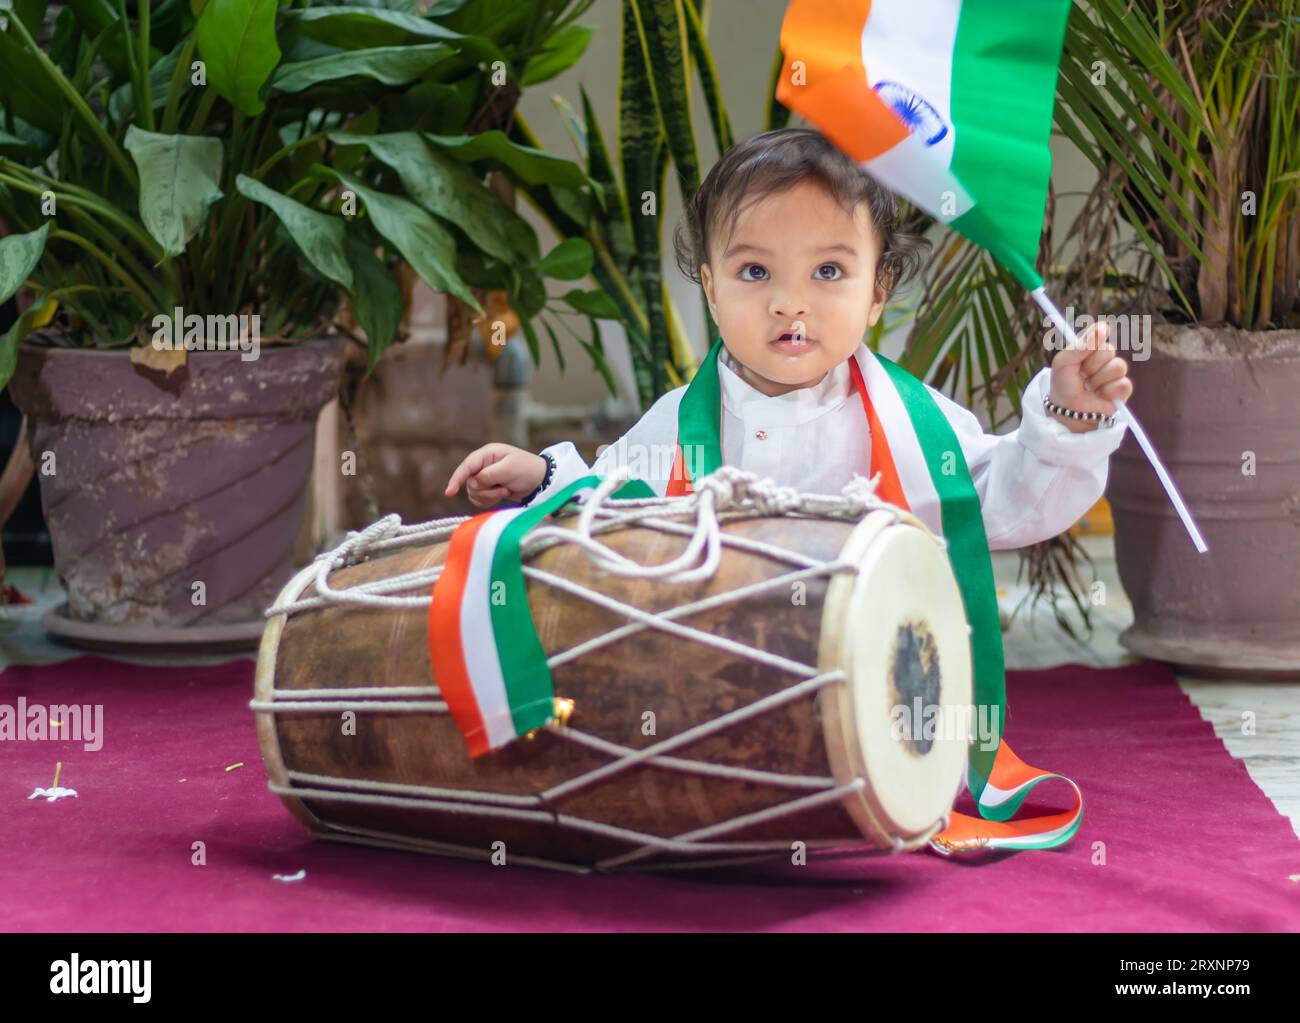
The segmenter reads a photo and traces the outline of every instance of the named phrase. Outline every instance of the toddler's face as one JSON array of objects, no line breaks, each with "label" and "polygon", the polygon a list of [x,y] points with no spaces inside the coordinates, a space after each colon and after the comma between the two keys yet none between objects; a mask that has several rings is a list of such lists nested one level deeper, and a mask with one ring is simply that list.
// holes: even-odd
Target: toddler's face
[{"label": "toddler's face", "polygon": [[[886,295],[875,283],[880,246],[866,203],[860,203],[851,217],[818,183],[808,180],[743,208],[731,239],[718,239],[701,271],[701,282],[727,349],[743,368],[742,376],[755,388],[770,396],[818,384],[830,369],[845,361],[861,342],[868,327],[879,321]],[[774,343],[782,334],[801,331],[805,339]]]}]

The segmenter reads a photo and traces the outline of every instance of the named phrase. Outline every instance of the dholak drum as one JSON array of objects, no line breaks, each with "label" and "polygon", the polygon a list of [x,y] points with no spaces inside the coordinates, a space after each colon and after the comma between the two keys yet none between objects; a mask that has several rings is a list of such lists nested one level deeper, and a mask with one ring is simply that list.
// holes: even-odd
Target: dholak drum
[{"label": "dholak drum", "polygon": [[[271,610],[258,661],[253,708],[271,791],[319,838],[579,871],[715,865],[828,850],[893,853],[920,848],[946,824],[968,761],[964,731],[920,726],[957,717],[972,702],[969,634],[960,593],[942,545],[919,519],[877,498],[860,476],[839,495],[804,495],[725,466],[685,497],[610,500],[607,484],[552,514],[526,536],[521,553],[531,614],[568,717],[472,759],[432,675],[428,632],[430,593],[459,518],[405,526],[393,515],[354,535],[293,578]],[[709,554],[689,571],[655,569],[689,555],[692,541]]]}]

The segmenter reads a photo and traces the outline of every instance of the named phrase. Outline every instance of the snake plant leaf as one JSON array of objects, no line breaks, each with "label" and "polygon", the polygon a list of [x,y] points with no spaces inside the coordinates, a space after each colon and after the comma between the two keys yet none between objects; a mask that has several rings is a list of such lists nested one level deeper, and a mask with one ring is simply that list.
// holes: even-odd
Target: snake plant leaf
[{"label": "snake plant leaf", "polygon": [[15,234],[0,238],[0,305],[8,301],[26,281],[38,263],[43,252],[50,227],[48,221],[35,231],[24,234]]},{"label": "snake plant leaf", "polygon": [[341,218],[310,208],[268,187],[252,178],[241,174],[236,178],[236,187],[240,194],[271,209],[275,214],[303,255],[323,276],[351,290],[354,282],[353,271],[345,252],[345,228]]},{"label": "snake plant leaf", "polygon": [[329,138],[337,145],[363,145],[375,157],[395,171],[409,196],[428,212],[459,227],[471,241],[486,253],[510,264],[520,257],[534,263],[540,255],[536,234],[524,219],[506,205],[468,168],[442,151],[433,150],[416,131],[369,135],[340,131],[330,133]]},{"label": "snake plant leaf", "polygon": [[464,35],[428,18],[403,11],[356,5],[339,5],[284,10],[283,14],[302,36],[332,46],[350,50],[405,46],[417,39],[433,40],[445,43],[458,52],[485,63],[508,59],[498,46],[489,39],[475,35]]},{"label": "snake plant leaf", "polygon": [[134,160],[140,177],[139,210],[145,227],[169,257],[179,255],[203,225],[208,207],[223,196],[219,186],[223,154],[221,140],[217,138],[176,134],[161,134],[142,130],[132,123],[127,130],[123,144]]},{"label": "snake plant leaf", "polygon": [[589,243],[579,238],[569,238],[560,243],[538,262],[537,267],[538,271],[547,276],[563,280],[578,280],[590,274],[593,261],[593,251]]},{"label": "snake plant leaf", "polygon": [[[683,0],[682,8],[691,57],[697,65],[715,142],[719,153],[726,153],[734,144],[734,137],[723,98],[720,79],[707,42],[707,31],[704,24],[707,8],[703,2],[698,10],[694,0]],[[684,84],[688,95],[690,84],[688,79]]]},{"label": "snake plant leaf", "polygon": [[246,115],[259,115],[265,107],[259,93],[282,56],[276,38],[276,0],[208,0],[196,25],[197,49],[205,64],[208,85]]},{"label": "snake plant leaf", "polygon": [[365,332],[368,344],[367,375],[371,372],[395,336],[403,314],[404,308],[401,290],[389,269],[379,258],[370,244],[361,237],[361,232],[349,230],[346,237],[346,251],[353,270],[354,285],[349,291],[352,308],[358,322]]},{"label": "snake plant leaf", "polygon": [[663,188],[668,148],[648,64],[650,59],[639,23],[636,3],[625,4],[622,31],[622,75],[618,100],[619,138],[617,147],[621,156],[624,186],[628,196],[636,257],[635,284],[639,287],[649,329],[650,359],[643,378],[638,380],[639,397],[646,406],[667,389],[666,363],[670,353],[670,340],[663,303],[661,219],[645,212],[647,197],[656,199],[656,212],[664,206]]},{"label": "snake plant leaf", "polygon": [[543,48],[527,64],[519,80],[519,85],[525,88],[554,78],[577,63],[587,48],[593,33],[591,28],[575,24],[570,24],[550,37]]},{"label": "snake plant leaf", "polygon": [[479,134],[455,136],[426,133],[425,137],[436,146],[445,150],[458,160],[466,163],[481,160],[493,160],[505,166],[527,185],[551,184],[575,189],[590,186],[595,191],[597,186],[576,163],[558,156],[515,143],[502,131],[494,129]]},{"label": "snake plant leaf", "polygon": [[685,196],[693,195],[700,184],[700,165],[691,113],[686,21],[681,15],[680,0],[633,0],[631,7],[635,19],[625,25],[625,32],[634,25],[640,38],[647,81],[675,164],[675,175]]},{"label": "snake plant leaf", "polygon": [[321,170],[331,174],[361,199],[373,225],[380,235],[394,246],[423,280],[436,292],[445,292],[455,295],[481,315],[483,310],[472,292],[456,271],[456,245],[452,235],[419,206],[410,200],[381,191],[344,172],[322,167]]},{"label": "snake plant leaf", "polygon": [[443,43],[386,47],[345,51],[280,66],[272,80],[272,88],[279,92],[297,93],[321,83],[356,77],[368,77],[390,86],[399,86],[418,80],[431,69],[455,56],[455,49]]}]

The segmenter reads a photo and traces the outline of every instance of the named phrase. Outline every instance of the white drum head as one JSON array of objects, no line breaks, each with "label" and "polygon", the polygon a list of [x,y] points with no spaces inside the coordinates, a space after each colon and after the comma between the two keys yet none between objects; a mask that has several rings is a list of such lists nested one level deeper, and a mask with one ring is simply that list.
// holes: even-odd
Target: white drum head
[{"label": "white drum head", "polygon": [[846,804],[865,835],[879,842],[901,839],[907,849],[919,846],[940,826],[961,790],[968,754],[969,714],[973,698],[969,636],[962,598],[947,555],[920,520],[904,512],[897,523],[890,511],[871,512],[850,535],[841,556],[861,566],[856,576],[843,572],[833,580],[826,599],[821,646],[821,669],[844,668],[847,682],[822,692],[821,705],[833,772],[841,784],[860,778],[867,782],[863,792],[846,798]]}]

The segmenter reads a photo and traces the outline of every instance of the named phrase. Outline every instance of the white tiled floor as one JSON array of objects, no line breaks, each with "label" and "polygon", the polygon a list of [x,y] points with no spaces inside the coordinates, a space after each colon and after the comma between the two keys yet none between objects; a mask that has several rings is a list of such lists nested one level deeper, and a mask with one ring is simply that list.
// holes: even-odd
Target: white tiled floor
[{"label": "white tiled floor", "polygon": [[[1179,683],[1232,754],[1243,761],[1252,777],[1300,836],[1300,683],[1208,681],[1179,673]],[[1030,668],[1076,662],[1102,667],[1135,662],[1135,658],[1117,643],[1118,634],[1132,621],[1132,611],[1116,573],[1112,539],[1106,536],[1083,537],[1084,546],[1093,560],[1098,579],[1105,581],[1107,601],[1093,609],[1094,631],[1085,643],[1076,642],[1057,625],[1051,610],[1044,602],[1035,608],[1020,603],[1027,590],[1015,582],[1020,558],[1015,552],[994,552],[994,570],[1003,609],[1014,613],[1004,639],[1007,668]],[[16,663],[49,663],[81,653],[48,640],[38,624],[46,609],[63,600],[62,589],[51,569],[11,568],[8,580],[35,602],[21,607],[0,607],[0,666]],[[1063,612],[1082,635],[1082,619],[1068,599],[1059,601]],[[231,658],[227,656],[168,658],[171,663],[216,663]],[[1245,712],[1254,714],[1255,734],[1244,734],[1242,723]]]}]

